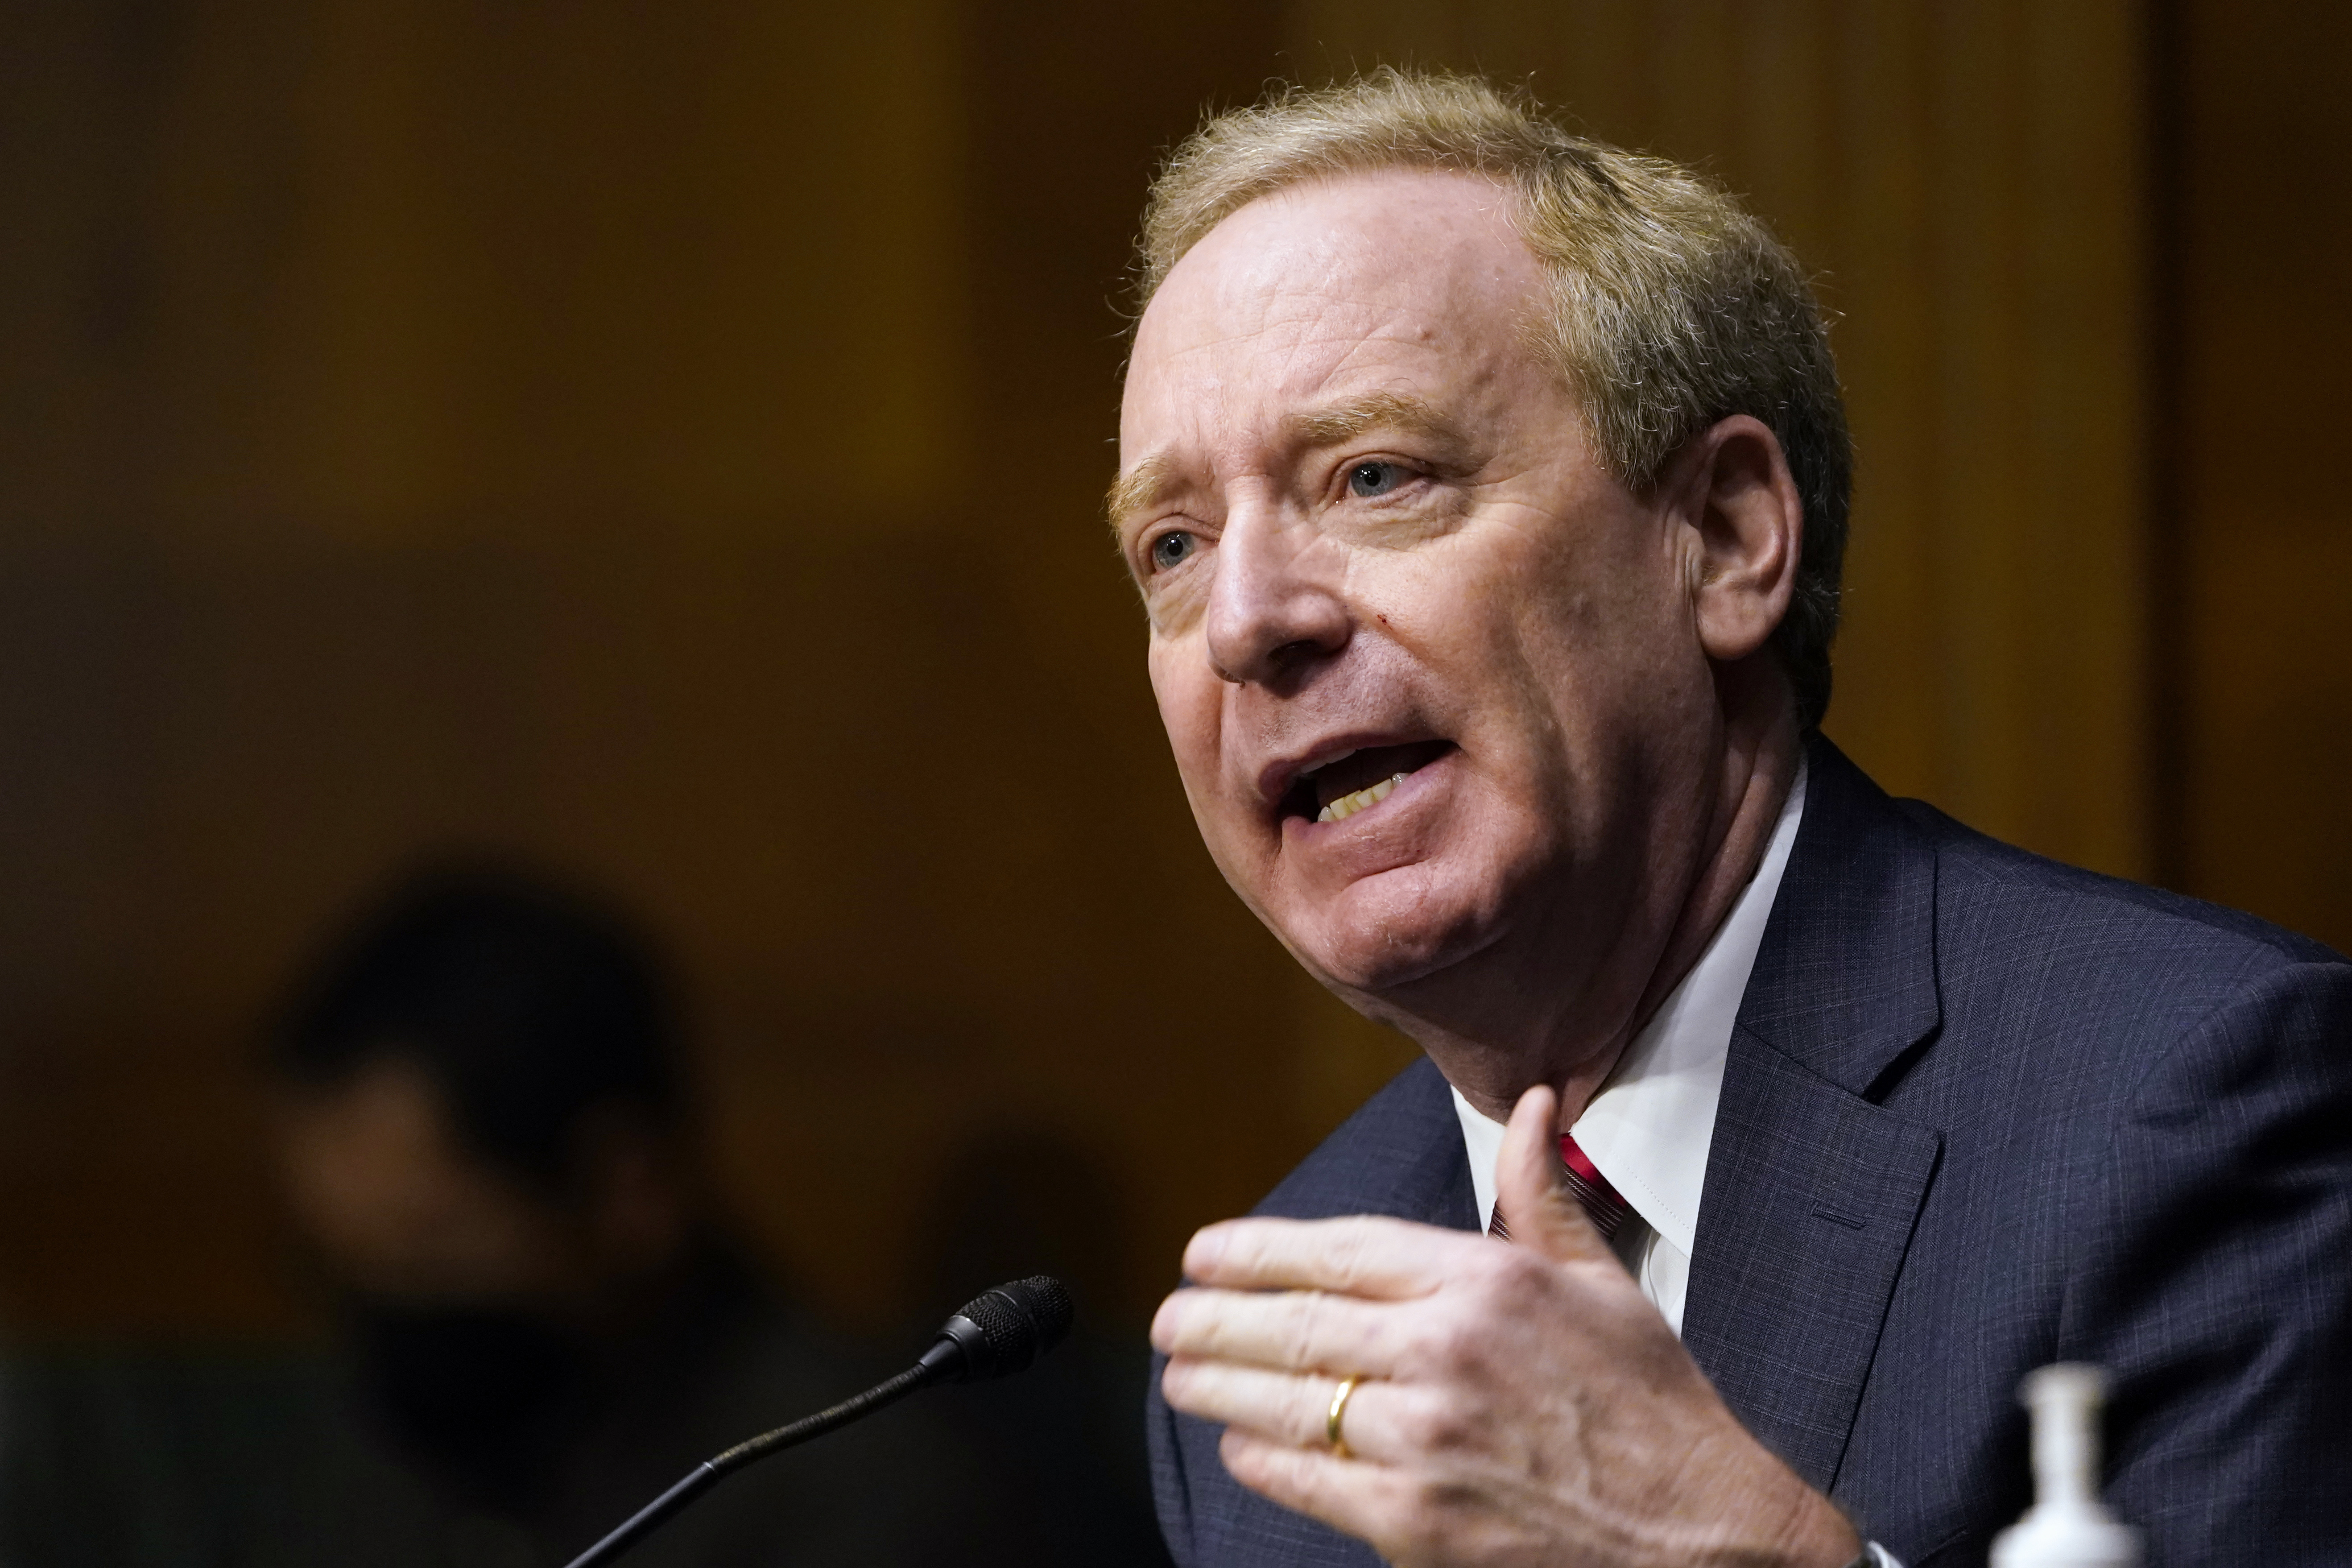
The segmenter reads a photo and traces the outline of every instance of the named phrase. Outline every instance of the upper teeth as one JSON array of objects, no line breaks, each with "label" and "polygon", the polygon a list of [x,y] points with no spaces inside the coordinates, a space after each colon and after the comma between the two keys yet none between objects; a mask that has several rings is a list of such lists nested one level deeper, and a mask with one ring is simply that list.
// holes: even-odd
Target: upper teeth
[{"label": "upper teeth", "polygon": [[1341,820],[1386,798],[1408,774],[1399,772],[1363,789],[1335,800],[1321,809],[1317,821],[1326,823]]}]

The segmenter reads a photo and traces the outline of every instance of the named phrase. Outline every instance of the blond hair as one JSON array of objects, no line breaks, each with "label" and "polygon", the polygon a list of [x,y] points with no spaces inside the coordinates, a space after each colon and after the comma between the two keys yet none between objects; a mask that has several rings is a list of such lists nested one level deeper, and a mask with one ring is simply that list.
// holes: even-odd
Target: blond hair
[{"label": "blond hair", "polygon": [[1260,196],[1305,181],[1403,166],[1489,176],[1516,195],[1515,225],[1551,281],[1550,312],[1538,331],[1573,387],[1596,449],[1612,474],[1638,491],[1650,488],[1682,445],[1727,416],[1748,414],[1770,427],[1783,447],[1803,504],[1803,538],[1792,604],[1772,639],[1793,684],[1801,727],[1816,728],[1828,704],[1851,481],[1851,445],[1822,315],[1794,256],[1729,195],[1699,174],[1665,160],[1625,152],[1563,131],[1527,98],[1471,77],[1386,68],[1324,89],[1281,89],[1254,106],[1216,114],[1171,154],[1151,186],[1139,237],[1140,308],[1187,251],[1226,216]]}]

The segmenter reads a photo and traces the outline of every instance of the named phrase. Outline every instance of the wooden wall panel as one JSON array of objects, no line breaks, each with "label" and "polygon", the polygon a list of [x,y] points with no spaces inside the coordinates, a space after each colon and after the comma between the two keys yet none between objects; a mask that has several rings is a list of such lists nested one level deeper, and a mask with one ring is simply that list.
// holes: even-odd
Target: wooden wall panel
[{"label": "wooden wall panel", "polygon": [[[1113,302],[1149,164],[1210,95],[1248,92],[1274,51],[1244,6],[1195,6],[1077,31],[1055,17],[909,0],[832,11],[743,4],[371,6],[325,0],[7,6],[0,114],[0,1300],[21,1328],[79,1333],[286,1327],[301,1309],[267,1184],[247,1065],[260,1016],[327,921],[420,849],[452,844],[519,849],[614,889],[672,942],[697,1008],[725,1190],[779,1261],[840,1316],[875,1322],[912,1306],[940,1181],[968,1139],[1043,1128],[1114,1198],[1127,1253],[1086,1284],[1119,1315],[1149,1307],[1191,1226],[1250,1203],[1314,1135],[1289,1094],[1236,1089],[1286,1049],[1289,967],[1219,884],[1187,820],[1141,676],[1139,618],[1097,520],[1120,356]],[[1102,66],[1113,56],[1161,62],[1148,90]]]},{"label": "wooden wall panel", "polygon": [[[1024,1126],[1056,1135],[1125,1218],[1096,1286],[1120,1314],[1149,1307],[1191,1226],[1245,1205],[1410,1052],[1314,990],[1223,889],[1193,835],[1148,698],[1139,617],[1098,524],[1121,357],[1116,301],[1149,165],[1207,103],[1253,96],[1265,79],[1406,53],[1521,75],[1606,135],[1711,163],[1822,269],[1862,441],[1862,494],[1833,731],[1886,781],[2037,847],[2126,872],[2149,864],[2147,613],[2139,15],[2131,6],[1627,0],[1134,7],[907,0],[856,8],[317,0],[0,4],[0,1301],[21,1327],[64,1332],[285,1329],[302,1315],[259,1155],[247,1063],[260,1011],[335,910],[417,849],[452,842],[520,847],[613,888],[670,939],[696,1004],[725,1190],[776,1258],[841,1316],[875,1322],[915,1304],[936,1185],[967,1139]],[[2182,830],[2197,886],[2345,940],[2344,686],[2329,592],[2346,531],[2323,481],[2334,230],[2264,150],[2326,142],[2326,92],[2278,63],[2286,24],[2233,53],[2214,7],[2196,45],[2212,142],[2187,222],[2199,384],[2179,462],[2190,684]]]},{"label": "wooden wall panel", "polygon": [[2352,673],[2345,584],[2352,580],[2352,500],[2341,482],[2340,367],[2352,358],[2352,303],[2343,285],[2352,245],[2352,181],[2340,151],[2352,137],[2352,114],[2339,76],[2352,51],[2352,16],[2338,7],[2271,0],[2227,5],[2191,0],[2176,8],[2177,187],[2179,402],[2164,474],[2177,488],[2173,600],[2183,618],[2172,663],[2180,679],[2180,876],[2190,891],[2248,908],[2352,952]]}]

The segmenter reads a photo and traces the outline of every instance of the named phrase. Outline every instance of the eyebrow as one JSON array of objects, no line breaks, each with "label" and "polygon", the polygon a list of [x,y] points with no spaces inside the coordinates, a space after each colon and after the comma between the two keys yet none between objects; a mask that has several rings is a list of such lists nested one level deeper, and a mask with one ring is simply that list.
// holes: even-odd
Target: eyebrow
[{"label": "eyebrow", "polygon": [[1164,452],[1155,452],[1139,460],[1135,466],[1118,476],[1105,499],[1105,516],[1115,531],[1127,516],[1155,502],[1171,477],[1174,467]]},{"label": "eyebrow", "polygon": [[1460,427],[1429,403],[1411,395],[1384,391],[1293,416],[1286,422],[1292,435],[1308,447],[1335,445],[1378,428],[1392,428],[1424,435],[1452,443],[1461,442]]},{"label": "eyebrow", "polygon": [[[1377,428],[1391,428],[1419,434],[1455,446],[1464,442],[1459,426],[1426,401],[1410,395],[1383,391],[1291,416],[1284,423],[1291,437],[1309,447],[1334,446]],[[1115,531],[1126,517],[1156,502],[1174,475],[1176,466],[1164,451],[1149,455],[1114,479],[1104,502],[1105,518]]]}]

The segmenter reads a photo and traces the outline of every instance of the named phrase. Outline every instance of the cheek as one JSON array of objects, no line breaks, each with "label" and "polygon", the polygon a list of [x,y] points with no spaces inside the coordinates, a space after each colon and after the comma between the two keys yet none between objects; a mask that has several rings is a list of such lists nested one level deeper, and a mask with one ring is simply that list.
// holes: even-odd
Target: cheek
[{"label": "cheek", "polygon": [[1198,801],[1213,784],[1217,772],[1222,728],[1222,685],[1196,651],[1182,645],[1154,645],[1148,661],[1149,674],[1171,749],[1188,793]]},{"label": "cheek", "polygon": [[1509,663],[1514,679],[1571,729],[1601,721],[1601,710],[1679,675],[1696,646],[1686,602],[1676,593],[1673,573],[1655,563],[1550,558],[1530,562],[1513,585],[1510,615],[1498,620],[1496,657]]}]

